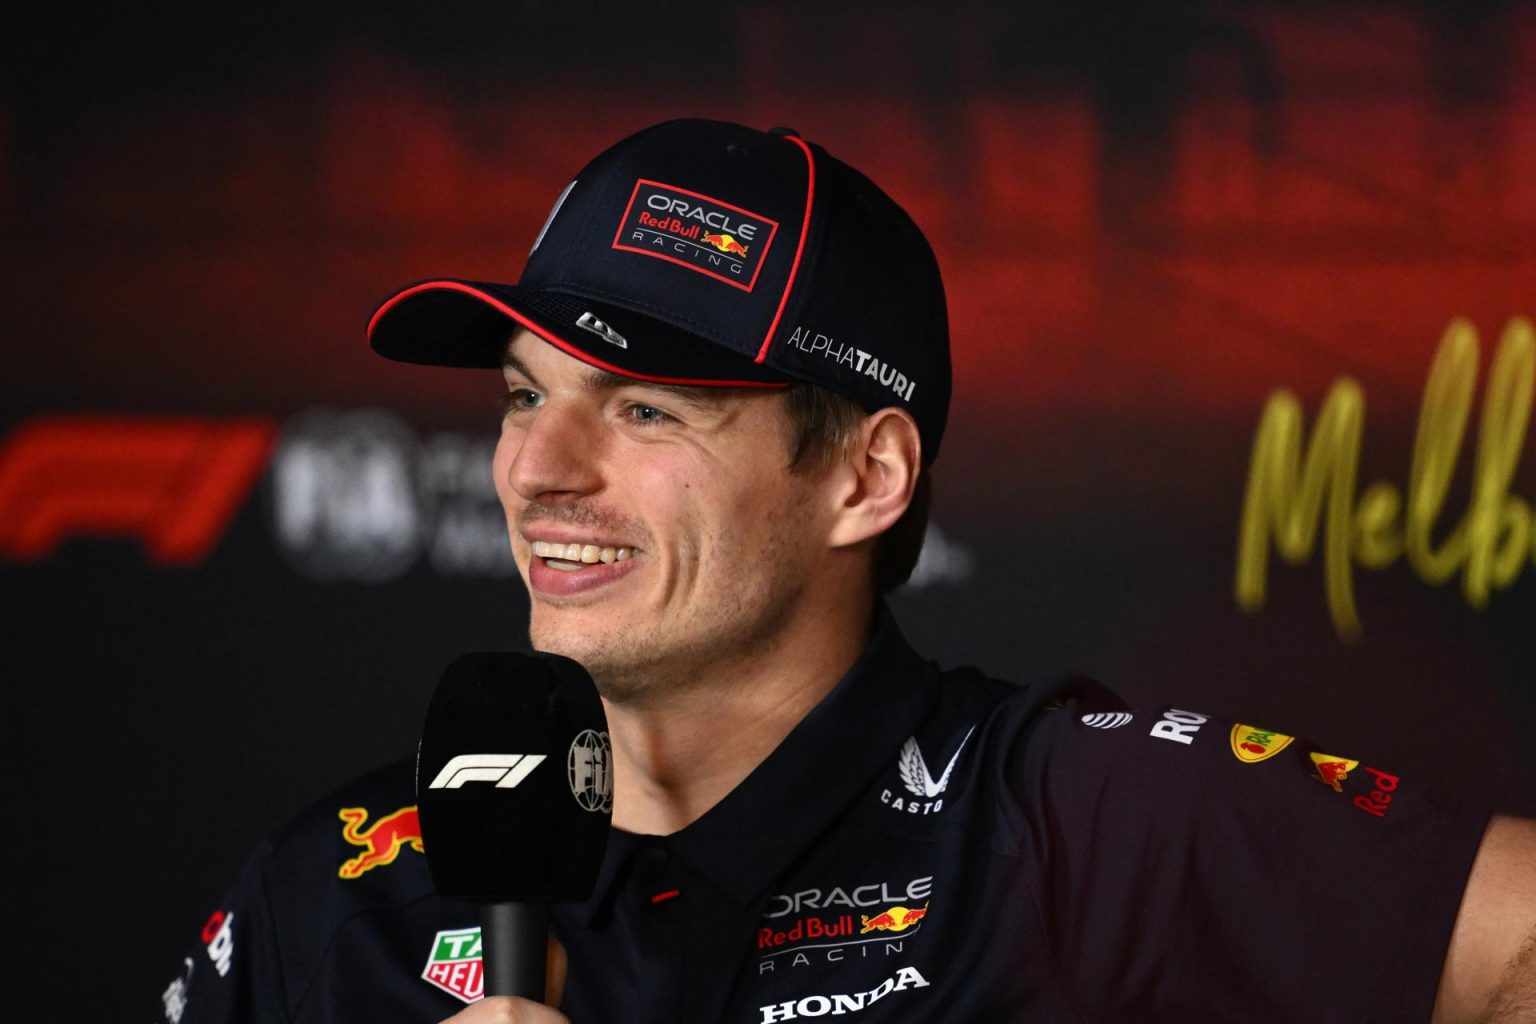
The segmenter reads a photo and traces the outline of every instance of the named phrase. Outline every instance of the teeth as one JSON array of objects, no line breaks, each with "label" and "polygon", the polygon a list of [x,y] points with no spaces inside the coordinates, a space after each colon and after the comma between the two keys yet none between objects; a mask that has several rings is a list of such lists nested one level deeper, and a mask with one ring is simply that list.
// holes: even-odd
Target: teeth
[{"label": "teeth", "polygon": [[629,547],[603,547],[593,544],[561,544],[534,540],[530,545],[533,556],[568,564],[551,565],[563,569],[574,569],[577,565],[603,563],[609,564],[629,559],[634,551]]}]

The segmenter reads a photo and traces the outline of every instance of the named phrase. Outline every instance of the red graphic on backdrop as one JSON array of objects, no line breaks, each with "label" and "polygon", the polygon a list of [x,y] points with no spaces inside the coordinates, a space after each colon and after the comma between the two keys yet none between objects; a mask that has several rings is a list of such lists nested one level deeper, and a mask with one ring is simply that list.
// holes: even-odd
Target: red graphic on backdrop
[{"label": "red graphic on backdrop", "polygon": [[123,536],[139,538],[153,564],[190,566],[206,557],[253,486],[267,460],[277,430],[271,421],[198,418],[58,416],[29,420],[13,432],[0,449],[0,555],[19,560],[41,560],[72,536]]}]

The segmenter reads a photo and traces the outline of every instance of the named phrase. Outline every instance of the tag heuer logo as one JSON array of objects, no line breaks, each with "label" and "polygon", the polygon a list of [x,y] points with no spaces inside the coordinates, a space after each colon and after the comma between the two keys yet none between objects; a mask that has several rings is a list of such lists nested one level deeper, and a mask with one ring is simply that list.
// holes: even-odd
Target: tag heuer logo
[{"label": "tag heuer logo", "polygon": [[484,980],[481,956],[481,928],[473,927],[437,932],[422,978],[436,987],[455,996],[467,1004],[481,999],[484,993]]}]

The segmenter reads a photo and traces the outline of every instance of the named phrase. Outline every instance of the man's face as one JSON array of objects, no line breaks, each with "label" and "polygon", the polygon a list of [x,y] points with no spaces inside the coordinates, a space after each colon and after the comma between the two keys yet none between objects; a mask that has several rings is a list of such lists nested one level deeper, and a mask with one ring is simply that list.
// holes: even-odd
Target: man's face
[{"label": "man's face", "polygon": [[804,607],[800,595],[826,554],[827,501],[817,480],[788,472],[788,426],[780,393],[771,390],[662,387],[602,373],[524,331],[519,331],[508,348],[506,411],[493,465],[496,487],[507,516],[512,549],[531,599],[530,637],[535,647],[581,660],[610,700],[637,700],[682,685],[710,668],[769,649]]}]

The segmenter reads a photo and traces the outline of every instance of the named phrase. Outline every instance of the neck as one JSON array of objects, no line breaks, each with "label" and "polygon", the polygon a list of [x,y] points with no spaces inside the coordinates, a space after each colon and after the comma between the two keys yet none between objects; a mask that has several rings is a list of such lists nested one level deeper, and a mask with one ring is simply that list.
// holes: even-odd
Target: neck
[{"label": "neck", "polygon": [[680,830],[704,814],[746,778],[853,666],[869,641],[872,622],[867,601],[804,614],[772,643],[746,657],[686,668],[691,685],[669,689],[665,697],[642,703],[604,701],[614,753],[614,826],[634,833],[664,835]]}]

